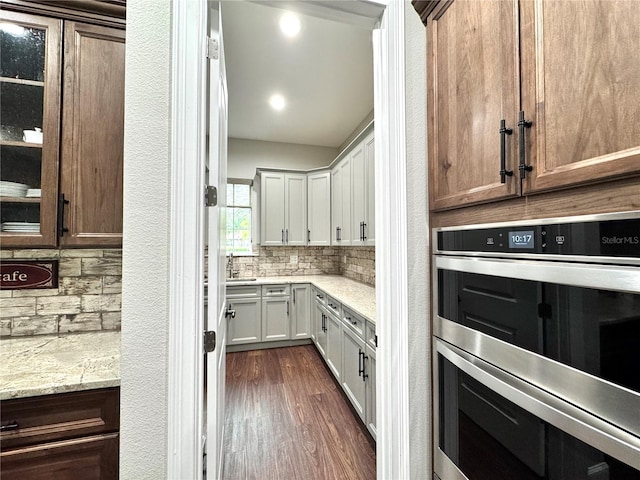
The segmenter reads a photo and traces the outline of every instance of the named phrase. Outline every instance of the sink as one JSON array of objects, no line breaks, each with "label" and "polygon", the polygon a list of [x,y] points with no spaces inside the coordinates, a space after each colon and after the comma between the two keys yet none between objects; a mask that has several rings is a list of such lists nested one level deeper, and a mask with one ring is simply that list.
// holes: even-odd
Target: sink
[{"label": "sink", "polygon": [[227,283],[231,283],[244,282],[256,281],[256,278],[227,278],[226,281]]}]

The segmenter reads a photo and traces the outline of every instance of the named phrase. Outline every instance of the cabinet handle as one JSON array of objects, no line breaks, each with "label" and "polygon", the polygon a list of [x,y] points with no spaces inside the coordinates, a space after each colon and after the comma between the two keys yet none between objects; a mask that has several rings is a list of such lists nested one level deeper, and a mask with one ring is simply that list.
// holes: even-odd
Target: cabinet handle
[{"label": "cabinet handle", "polygon": [[6,432],[16,430],[20,428],[19,424],[17,420],[12,420],[7,424],[0,426],[0,432]]},{"label": "cabinet handle", "polygon": [[365,241],[366,241],[367,238],[365,230],[367,225],[363,220],[362,233],[362,240]]},{"label": "cabinet handle", "polygon": [[513,176],[513,170],[506,170],[506,135],[511,135],[514,131],[510,128],[506,128],[506,122],[504,118],[500,122],[500,131],[499,129],[500,137],[500,176],[502,184],[506,183],[506,176]]},{"label": "cabinet handle", "polygon": [[58,214],[57,218],[58,222],[57,229],[59,237],[63,237],[64,233],[68,232],[70,230],[64,226],[64,207],[70,203],[69,200],[65,199],[64,194],[59,194],[58,205]]},{"label": "cabinet handle", "polygon": [[533,167],[526,164],[525,153],[525,128],[531,128],[532,122],[525,119],[524,111],[520,111],[518,124],[519,130],[519,163],[520,179],[526,179],[526,172],[532,171]]},{"label": "cabinet handle", "polygon": [[281,243],[285,244],[284,243],[284,229],[282,229],[281,232]]},{"label": "cabinet handle", "polygon": [[377,349],[378,346],[378,338],[377,334],[375,335],[374,336],[374,342]]},{"label": "cabinet handle", "polygon": [[225,317],[227,318],[232,317],[230,318],[235,318],[236,314],[236,311],[233,309],[231,304],[228,304],[227,309],[225,312]]},{"label": "cabinet handle", "polygon": [[289,244],[287,243],[289,242],[288,240],[288,229],[286,229],[285,232],[285,243]]},{"label": "cabinet handle", "polygon": [[289,316],[289,302],[287,299],[286,304],[286,315]]},{"label": "cabinet handle", "polygon": [[308,237],[307,241],[310,242],[311,242],[310,235],[310,229],[308,229]]},{"label": "cabinet handle", "polygon": [[293,289],[293,303],[295,306],[296,300],[296,289]]},{"label": "cabinet handle", "polygon": [[363,365],[362,378],[364,383],[368,377],[368,374],[365,373],[366,369],[366,361],[369,357],[365,355],[364,351],[363,354]]},{"label": "cabinet handle", "polygon": [[361,349],[359,347],[359,355],[358,362],[359,360],[358,374],[359,378],[364,373],[363,362],[363,353]]}]

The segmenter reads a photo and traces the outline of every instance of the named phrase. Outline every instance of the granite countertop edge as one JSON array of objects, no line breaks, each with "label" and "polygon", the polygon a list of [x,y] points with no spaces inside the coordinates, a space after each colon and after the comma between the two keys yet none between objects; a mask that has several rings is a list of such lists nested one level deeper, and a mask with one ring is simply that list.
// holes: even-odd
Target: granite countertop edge
[{"label": "granite countertop edge", "polygon": [[254,280],[242,279],[234,279],[226,284],[226,287],[277,284],[310,284],[322,290],[328,295],[343,305],[364,317],[370,322],[375,325],[376,319],[375,287],[338,275],[305,275],[303,276],[288,276],[258,277]]}]

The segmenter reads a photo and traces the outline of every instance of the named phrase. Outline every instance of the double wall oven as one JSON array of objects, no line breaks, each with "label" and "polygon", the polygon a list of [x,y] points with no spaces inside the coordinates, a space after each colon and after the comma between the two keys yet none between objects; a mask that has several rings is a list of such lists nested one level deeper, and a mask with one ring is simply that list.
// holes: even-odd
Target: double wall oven
[{"label": "double wall oven", "polygon": [[526,479],[573,480],[640,480],[640,211],[625,213],[434,229],[434,395],[434,455],[435,477],[444,480],[515,480]]}]

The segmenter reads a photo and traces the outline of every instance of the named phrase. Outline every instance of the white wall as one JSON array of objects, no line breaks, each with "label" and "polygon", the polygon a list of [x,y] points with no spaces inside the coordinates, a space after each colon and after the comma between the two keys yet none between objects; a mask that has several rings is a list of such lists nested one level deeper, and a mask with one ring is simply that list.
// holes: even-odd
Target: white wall
[{"label": "white wall", "polygon": [[227,177],[232,178],[254,179],[257,167],[279,168],[286,169],[300,169],[305,170],[327,166],[338,156],[338,149],[334,148],[271,142],[230,138],[228,146],[228,166]]},{"label": "white wall", "polygon": [[167,478],[167,394],[169,249],[170,119],[171,0],[127,0],[127,36],[126,59],[123,244],[121,374],[120,478],[142,480]]},{"label": "white wall", "polygon": [[431,478],[432,466],[431,425],[430,352],[430,340],[429,263],[429,241],[426,147],[426,41],[425,28],[409,1],[406,1],[405,17],[406,107],[407,203],[408,233],[408,277],[412,280],[408,282],[409,340],[409,415],[411,420],[410,435],[410,471],[411,479]]}]

